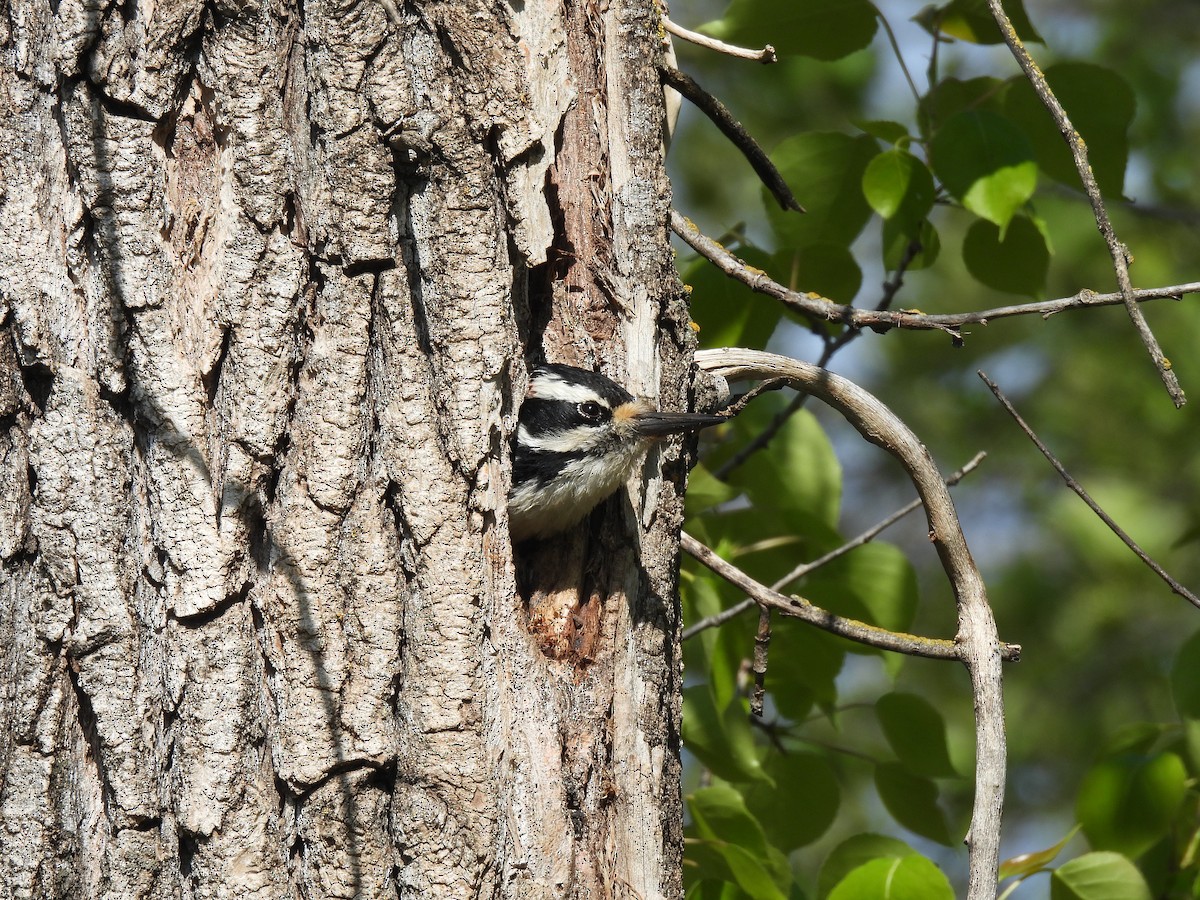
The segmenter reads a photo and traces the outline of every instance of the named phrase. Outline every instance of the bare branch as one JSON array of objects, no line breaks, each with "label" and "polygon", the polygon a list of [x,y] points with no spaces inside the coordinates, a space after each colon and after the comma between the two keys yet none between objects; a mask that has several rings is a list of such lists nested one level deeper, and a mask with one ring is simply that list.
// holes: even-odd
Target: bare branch
[{"label": "bare branch", "polygon": [[[784,584],[788,584],[804,576],[855,549],[871,541],[883,531],[907,515],[921,507],[922,503],[921,499],[917,498],[846,543],[813,561],[799,565],[781,579]],[[955,485],[974,470],[986,457],[986,453],[981,451],[974,456],[969,462],[945,479],[945,484],[949,487]]]},{"label": "bare branch", "polygon": [[[986,325],[992,320],[1019,316],[1038,316],[1048,319],[1058,313],[1096,306],[1117,306],[1124,303],[1124,295],[1119,293],[1101,294],[1085,289],[1072,296],[1012,306],[1001,306],[977,312],[930,314],[914,310],[861,310],[857,307],[839,304],[819,294],[800,292],[786,288],[759,269],[752,269],[677,212],[671,210],[671,227],[690,247],[727,275],[758,293],[773,297],[801,316],[819,319],[823,322],[839,322],[854,329],[868,329],[881,333],[897,328],[925,331],[937,330],[961,339],[959,330],[965,325]],[[1133,299],[1139,302],[1146,300],[1180,300],[1184,294],[1200,294],[1200,280],[1158,288],[1134,288]]]},{"label": "bare branch", "polygon": [[719,100],[707,92],[690,76],[670,66],[662,65],[659,70],[663,82],[678,91],[704,113],[747,159],[753,169],[784,210],[804,212],[779,172],[765,152]]},{"label": "bare branch", "polygon": [[[917,498],[868,529],[835,549],[812,561],[800,564],[787,574],[771,585],[771,589],[778,591],[787,585],[872,540],[900,519],[921,507],[921,500]],[[685,641],[703,631],[724,624],[754,606],[755,600],[748,598],[731,607],[697,622],[683,631],[681,639]],[[966,464],[948,477],[945,483],[952,487],[978,466],[987,455],[981,450]]]},{"label": "bare branch", "polygon": [[[1044,318],[1069,310],[1124,304],[1124,295],[1118,292],[1101,294],[1086,289],[1070,297],[958,314],[926,314],[916,310],[869,310],[840,304],[816,294],[793,291],[774,281],[765,272],[749,267],[717,242],[701,233],[694,225],[676,211],[671,212],[671,226],[677,235],[726,274],[757,292],[778,299],[795,312],[809,318],[840,323],[854,329],[868,329],[882,334],[894,328],[918,330],[941,330],[961,341],[961,327],[973,324],[987,325],[991,320],[1024,315],[1040,315]],[[1200,281],[1163,287],[1132,290],[1133,299],[1138,302],[1160,299],[1180,299],[1184,294],[1200,293]]]},{"label": "bare branch", "polygon": [[759,62],[765,64],[772,64],[778,61],[775,49],[772,45],[767,44],[760,50],[739,47],[687,29],[681,26],[664,15],[663,24],[666,31],[684,40],[708,49],[735,57]]},{"label": "bare branch", "polygon": [[1002,0],[988,0],[989,7],[1012,54],[1030,82],[1035,92],[1053,118],[1069,148],[1076,168],[1091,203],[1097,227],[1109,250],[1123,303],[1171,398],[1177,408],[1185,404],[1186,398],[1178,380],[1136,301],[1128,269],[1130,259],[1128,249],[1116,236],[1091,167],[1085,142],[1070,120],[1061,104],[1051,90],[1043,73],[1026,49],[1003,9]]},{"label": "bare branch", "polygon": [[[710,628],[718,627],[735,618],[758,604],[752,597],[747,597],[738,603],[720,612],[704,618],[684,630],[681,635],[681,641],[685,641]],[[778,590],[780,586],[778,582],[772,588]]]},{"label": "bare branch", "polygon": [[830,372],[788,357],[745,349],[700,350],[695,356],[699,367],[729,379],[789,377],[793,387],[813,395],[837,409],[870,442],[882,447],[901,462],[917,489],[927,513],[931,539],[958,601],[958,632],[952,646],[970,673],[975,710],[977,756],[974,807],[967,842],[970,854],[968,900],[994,900],[999,857],[999,839],[1005,780],[1006,740],[1003,715],[1001,660],[1019,655],[1019,647],[1000,643],[982,579],[966,543],[949,492],[927,450],[902,420],[862,388]]},{"label": "bare branch", "polygon": [[1001,404],[1021,429],[1030,439],[1063,479],[1067,486],[1080,497],[1097,516],[1153,571],[1178,595],[1200,609],[1200,598],[1179,583],[1156,562],[1095,502],[1081,485],[1068,473],[1060,462],[1023,419],[1000,389],[981,369],[977,374],[991,390]]},{"label": "bare branch", "polygon": [[798,596],[786,596],[770,589],[720,557],[708,547],[685,532],[681,536],[681,548],[703,565],[744,592],[760,606],[776,609],[785,614],[800,619],[839,636],[873,647],[919,657],[954,660],[960,659],[959,647],[954,640],[936,639],[897,632],[833,614]]}]

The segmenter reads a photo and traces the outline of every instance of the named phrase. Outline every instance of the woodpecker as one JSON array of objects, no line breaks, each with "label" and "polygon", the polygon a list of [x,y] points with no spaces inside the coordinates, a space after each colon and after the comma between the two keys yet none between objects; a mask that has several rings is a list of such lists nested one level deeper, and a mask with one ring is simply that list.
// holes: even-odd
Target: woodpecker
[{"label": "woodpecker", "polygon": [[517,431],[513,439],[513,474],[508,506],[510,532],[513,542],[548,536],[571,527],[626,482],[654,440],[725,422],[725,416],[685,413],[660,413],[646,400],[637,399],[613,381],[597,373],[565,365],[541,365],[532,372],[528,391],[519,411]]}]

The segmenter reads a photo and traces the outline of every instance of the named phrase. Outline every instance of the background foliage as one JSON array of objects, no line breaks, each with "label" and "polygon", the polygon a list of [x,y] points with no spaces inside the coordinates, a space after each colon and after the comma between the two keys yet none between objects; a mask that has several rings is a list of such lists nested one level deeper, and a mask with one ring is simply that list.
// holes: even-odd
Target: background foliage
[{"label": "background foliage", "polygon": [[[1069,492],[974,374],[986,369],[1090,493],[1177,579],[1200,586],[1200,457],[1198,453],[1200,296],[1145,307],[1193,402],[1174,410],[1120,306],[969,327],[961,348],[939,333],[866,334],[835,354],[828,365],[876,393],[914,428],[947,473],[984,449],[990,457],[954,494],[972,547],[984,570],[1002,638],[1024,645],[1023,660],[1005,672],[1011,771],[1005,821],[1006,888],[1025,898],[1200,897],[1196,775],[1200,768],[1200,612],[1170,592]],[[1003,44],[982,0],[938,5],[858,0],[735,0],[726,7],[691,2],[671,9],[676,22],[746,46],[775,45],[782,59],[775,67],[737,61],[675,41],[680,66],[721,98],[770,152],[808,214],[781,213],[732,146],[694,110],[685,110],[671,153],[677,207],[749,263],[789,286],[868,307],[880,302],[883,281],[918,241],[894,307],[949,314],[1115,287],[1112,266],[1062,140]],[[971,698],[965,672],[949,664],[881,655],[790,621],[774,621],[764,723],[747,714],[748,674],[757,615],[753,612],[686,642],[685,740],[690,753],[688,883],[694,897],[951,897],[962,884],[973,765]],[[1131,249],[1135,287],[1183,283],[1200,277],[1200,61],[1195,52],[1200,10],[1193,2],[1032,2],[1005,6],[1085,139],[1117,233]],[[689,532],[768,584],[801,561],[816,558],[909,500],[912,492],[898,467],[814,404],[793,417],[766,450],[728,472],[722,468],[791,398],[769,394],[706,443],[689,494]],[[839,613],[936,637],[954,634],[954,608],[918,517],[787,588]],[[763,346],[815,362],[837,333],[801,321],[681,252],[703,346]],[[689,624],[741,600],[740,595],[697,566],[685,566],[685,615]]]}]

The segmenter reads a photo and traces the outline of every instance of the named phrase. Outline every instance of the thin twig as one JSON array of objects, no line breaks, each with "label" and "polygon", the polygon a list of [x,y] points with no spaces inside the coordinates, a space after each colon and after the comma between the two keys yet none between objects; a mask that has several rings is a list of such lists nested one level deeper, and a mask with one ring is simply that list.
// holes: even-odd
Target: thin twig
[{"label": "thin twig", "polygon": [[767,445],[794,414],[802,408],[807,401],[807,394],[798,394],[789,401],[788,405],[774,415],[769,423],[744,446],[740,448],[727,460],[712,473],[720,480],[725,480],[731,472],[742,465],[747,459]]},{"label": "thin twig", "polygon": [[[792,414],[802,406],[807,395],[796,395],[785,409],[776,414],[768,425],[763,429],[746,445],[742,447],[712,473],[719,480],[725,480],[731,472],[739,466],[750,456],[766,445]],[[785,386],[787,382],[777,379],[764,382],[741,396],[733,406],[722,414],[733,416],[741,412],[752,399],[769,390],[777,390]],[[826,359],[823,355],[822,362]]]},{"label": "thin twig", "polygon": [[[917,498],[850,540],[811,562],[802,563],[770,586],[774,590],[780,590],[787,585],[872,540],[889,527],[921,507],[921,500]],[[683,631],[680,639],[685,641],[703,631],[724,624],[754,606],[755,600],[748,598],[731,607],[697,622]],[[946,478],[946,485],[954,486],[977,467],[986,457],[986,453],[980,451],[969,462]]]},{"label": "thin twig", "polygon": [[771,609],[763,605],[759,612],[759,621],[754,641],[754,650],[751,670],[754,676],[754,686],[750,700],[750,714],[760,719],[763,715],[765,692],[765,681],[771,636]]},{"label": "thin twig", "polygon": [[[1044,318],[1069,310],[1124,304],[1125,297],[1119,292],[1101,294],[1086,289],[1070,297],[959,314],[926,314],[916,310],[869,310],[840,304],[816,294],[793,291],[776,282],[760,270],[750,268],[716,241],[704,235],[690,222],[675,210],[671,213],[671,226],[677,235],[726,274],[757,292],[778,299],[795,312],[809,318],[840,323],[855,329],[868,329],[882,334],[894,328],[943,331],[960,341],[962,326],[976,324],[987,325],[991,320],[1026,315],[1040,315]],[[1161,299],[1180,299],[1185,294],[1200,293],[1200,281],[1163,287],[1132,290],[1133,299],[1138,302]]]},{"label": "thin twig", "polygon": [[[921,498],[916,498],[878,523],[839,547],[810,562],[798,565],[781,579],[782,586],[797,580],[853,550],[871,541],[881,533],[904,517],[920,508],[922,504]],[[957,485],[964,477],[972,472],[986,457],[986,452],[980,451],[969,462],[946,478],[944,483],[949,487]]]},{"label": "thin twig", "polygon": [[[970,676],[975,713],[976,749],[975,797],[967,843],[969,849],[968,900],[994,900],[999,859],[1000,829],[1006,777],[1006,746],[1002,683],[1002,660],[1017,658],[1020,648],[1000,642],[982,578],[966,543],[948,488],[924,445],[898,417],[862,388],[828,371],[794,359],[760,351],[730,348],[697,352],[695,360],[702,369],[730,380],[788,377],[796,389],[812,394],[841,412],[866,440],[883,448],[903,465],[923,501],[929,525],[929,536],[954,592],[958,614],[958,630],[954,642],[955,656],[964,663]],[[747,578],[760,594],[765,588]],[[770,591],[772,600],[783,596]]]},{"label": "thin twig", "polygon": [[1200,598],[1183,586],[1172,577],[1156,562],[1093,500],[1083,487],[1069,474],[1060,462],[1023,419],[1000,389],[981,369],[977,373],[1020,428],[1045,457],[1071,490],[1077,494],[1088,506],[1128,547],[1178,595],[1200,609]]},{"label": "thin twig", "polygon": [[662,65],[659,69],[662,81],[679,92],[706,115],[746,158],[755,172],[783,209],[804,212],[779,172],[765,152],[719,100],[707,92],[690,76],[670,66]]},{"label": "thin twig", "polygon": [[[804,406],[808,398],[807,394],[796,394],[786,407],[775,414],[765,427],[713,472],[714,477],[723,481],[755,453],[767,446],[792,416]],[[764,382],[746,396],[761,394],[764,385],[770,385],[773,391],[785,386],[786,382],[779,379]],[[827,342],[817,365],[824,367],[837,349]]]},{"label": "thin twig", "polygon": [[738,603],[716,614],[706,617],[683,631],[681,635],[681,641],[685,641],[706,630],[714,627],[718,627],[735,618],[757,605],[753,598],[747,597]]},{"label": "thin twig", "polygon": [[1051,115],[1068,146],[1085,191],[1090,199],[1097,227],[1109,250],[1123,303],[1175,406],[1182,407],[1187,400],[1178,380],[1136,301],[1128,269],[1130,259],[1128,249],[1115,234],[1089,161],[1086,144],[1070,120],[1061,104],[1051,90],[1043,73],[1027,51],[1003,8],[1001,0],[988,0],[989,7],[1012,54],[1030,82],[1035,92]]},{"label": "thin twig", "polygon": [[[1114,206],[1138,217],[1175,224],[1194,226],[1200,225],[1200,209],[1171,206],[1124,198],[1117,200],[1109,197],[1108,206]],[[1089,200],[1081,189],[1058,182],[1052,182],[1039,187],[1039,192],[1072,201]]]},{"label": "thin twig", "polygon": [[787,386],[787,379],[774,379],[763,382],[751,389],[740,395],[727,406],[716,414],[729,418],[732,418],[740,414],[751,401],[763,393],[779,390]]},{"label": "thin twig", "polygon": [[775,49],[772,45],[767,44],[760,50],[739,47],[690,30],[680,26],[664,15],[663,22],[665,30],[684,40],[708,49],[738,58],[755,61],[765,64],[772,64],[778,61]]},{"label": "thin twig", "polygon": [[753,598],[758,605],[777,609],[787,615],[799,618],[829,632],[866,645],[909,655],[937,659],[956,660],[960,658],[958,645],[952,640],[928,638],[890,630],[833,614],[798,596],[786,596],[770,589],[720,557],[710,548],[685,532],[681,534],[681,548],[703,565]]},{"label": "thin twig", "polygon": [[897,39],[886,17],[879,11],[878,17],[886,33],[896,59],[899,64],[915,100],[920,104],[921,95],[911,75],[905,62]]},{"label": "thin twig", "polygon": [[[774,415],[769,423],[750,441],[713,472],[714,476],[722,480],[760,450],[766,447],[788,421],[806,404],[807,394],[797,394],[785,408]],[[882,295],[875,308],[877,311],[889,308],[903,284],[904,275],[912,261],[921,250],[920,242],[914,240],[910,243],[892,276],[882,285]],[[835,338],[823,334],[824,348],[816,365],[826,367],[834,355],[862,334],[858,329],[849,328]]]}]

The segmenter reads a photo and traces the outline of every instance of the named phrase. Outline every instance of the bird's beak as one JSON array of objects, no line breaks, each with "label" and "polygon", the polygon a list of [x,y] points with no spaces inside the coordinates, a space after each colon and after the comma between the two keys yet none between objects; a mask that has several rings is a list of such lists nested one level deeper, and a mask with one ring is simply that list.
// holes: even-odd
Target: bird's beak
[{"label": "bird's beak", "polygon": [[661,437],[696,430],[725,422],[728,417],[693,413],[664,413],[648,411],[637,414],[632,420],[633,431],[641,437]]}]

